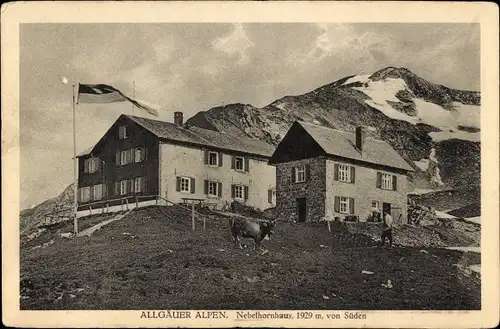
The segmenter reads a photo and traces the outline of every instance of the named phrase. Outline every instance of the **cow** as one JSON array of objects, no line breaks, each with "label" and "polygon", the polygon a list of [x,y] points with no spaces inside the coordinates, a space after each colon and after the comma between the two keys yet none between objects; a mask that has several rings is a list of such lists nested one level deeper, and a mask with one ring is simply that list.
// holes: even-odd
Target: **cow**
[{"label": "cow", "polygon": [[275,225],[275,221],[268,221],[258,222],[248,219],[231,217],[229,220],[229,224],[231,232],[232,237],[235,245],[242,249],[240,238],[252,238],[254,241],[254,249],[258,248],[261,249],[261,242],[267,235],[270,239],[270,235],[273,234],[273,229]]}]

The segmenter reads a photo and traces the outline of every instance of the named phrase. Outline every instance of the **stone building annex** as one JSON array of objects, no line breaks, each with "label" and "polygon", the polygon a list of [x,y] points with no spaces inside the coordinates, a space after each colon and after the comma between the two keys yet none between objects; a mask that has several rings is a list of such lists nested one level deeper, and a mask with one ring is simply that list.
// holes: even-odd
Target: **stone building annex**
[{"label": "stone building annex", "polygon": [[410,189],[408,175],[414,169],[386,142],[366,137],[362,127],[356,127],[356,135],[300,121],[296,121],[291,127],[272,155],[270,163],[276,166],[276,211],[279,220],[293,220],[301,222],[321,220],[323,218],[343,220],[348,219],[363,221],[369,220],[373,209],[390,212],[397,224],[404,224],[407,220],[407,193]]}]

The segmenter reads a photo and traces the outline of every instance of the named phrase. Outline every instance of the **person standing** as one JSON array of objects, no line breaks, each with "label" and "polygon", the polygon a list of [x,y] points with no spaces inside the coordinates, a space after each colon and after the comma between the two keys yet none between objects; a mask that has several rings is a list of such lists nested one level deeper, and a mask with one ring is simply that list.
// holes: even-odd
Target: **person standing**
[{"label": "person standing", "polygon": [[393,242],[392,234],[393,220],[391,215],[386,211],[384,211],[383,214],[383,228],[381,236],[381,244],[385,246],[385,239],[387,238],[389,241],[389,246],[393,247],[392,246],[392,240]]}]

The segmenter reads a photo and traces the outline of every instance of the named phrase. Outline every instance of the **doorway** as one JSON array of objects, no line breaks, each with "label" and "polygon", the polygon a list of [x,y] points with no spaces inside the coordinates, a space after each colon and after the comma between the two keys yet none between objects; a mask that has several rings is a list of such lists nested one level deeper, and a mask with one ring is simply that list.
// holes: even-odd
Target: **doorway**
[{"label": "doorway", "polygon": [[296,201],[297,205],[298,221],[299,222],[306,222],[307,214],[307,207],[306,198],[297,198]]},{"label": "doorway", "polygon": [[391,204],[389,203],[383,203],[382,211],[391,215],[392,217],[391,210]]}]

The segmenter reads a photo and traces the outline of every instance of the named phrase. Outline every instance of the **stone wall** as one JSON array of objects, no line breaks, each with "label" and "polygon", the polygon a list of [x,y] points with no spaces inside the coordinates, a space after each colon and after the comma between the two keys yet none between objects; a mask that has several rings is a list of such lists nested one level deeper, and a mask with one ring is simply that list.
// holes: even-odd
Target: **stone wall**
[{"label": "stone wall", "polygon": [[[297,203],[295,199],[304,197],[306,200],[307,212],[306,221],[318,221],[325,216],[325,199],[326,195],[325,174],[326,159],[323,157],[316,157],[318,158],[306,159],[277,164],[276,169],[276,212],[278,220],[289,221],[298,221]],[[292,168],[298,166],[305,164],[309,165],[309,177],[305,182],[297,183],[292,183]]]}]

